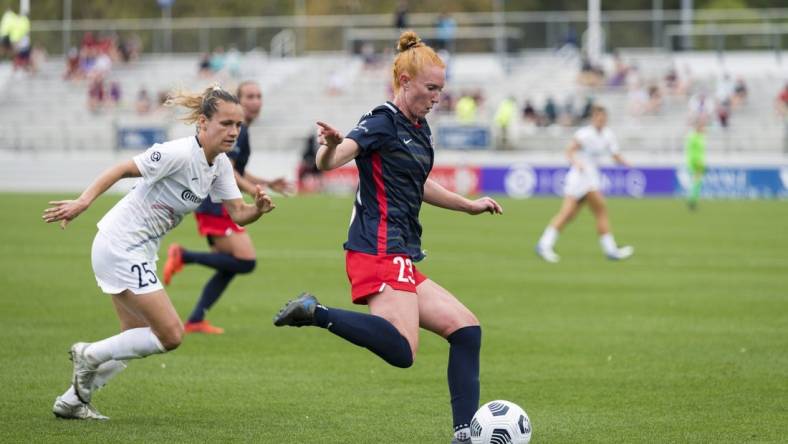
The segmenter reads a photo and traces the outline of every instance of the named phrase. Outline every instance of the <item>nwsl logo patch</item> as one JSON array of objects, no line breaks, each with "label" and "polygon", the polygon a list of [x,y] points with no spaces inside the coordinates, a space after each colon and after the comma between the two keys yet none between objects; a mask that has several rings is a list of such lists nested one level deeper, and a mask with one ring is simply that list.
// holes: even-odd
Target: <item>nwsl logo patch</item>
[{"label": "nwsl logo patch", "polygon": [[158,151],[153,151],[150,156],[150,159],[155,162],[159,161],[161,158],[161,153]]}]

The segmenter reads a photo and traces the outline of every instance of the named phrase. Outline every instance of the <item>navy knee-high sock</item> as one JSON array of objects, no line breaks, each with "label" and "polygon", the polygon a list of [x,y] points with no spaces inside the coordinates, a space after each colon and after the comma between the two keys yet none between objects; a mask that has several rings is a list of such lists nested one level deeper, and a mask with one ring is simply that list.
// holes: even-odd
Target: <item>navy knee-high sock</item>
[{"label": "navy knee-high sock", "polygon": [[356,345],[367,348],[391,365],[402,368],[410,367],[413,363],[413,354],[408,342],[390,322],[379,316],[357,312],[321,306],[316,307],[315,320],[317,325],[327,329],[336,335]]},{"label": "navy knee-high sock", "polygon": [[481,343],[481,326],[469,326],[458,329],[446,338],[450,344],[449,360],[447,373],[455,431],[469,426],[472,418],[478,408],[480,394],[479,373],[479,359]]},{"label": "navy knee-high sock", "polygon": [[201,296],[188,319],[188,322],[199,322],[203,320],[206,313],[220,297],[236,273],[221,271],[217,271],[209,280],[204,287]]},{"label": "navy knee-high sock", "polygon": [[182,253],[183,262],[187,264],[192,263],[197,263],[221,271],[244,274],[253,271],[256,264],[256,260],[239,259],[229,254],[216,252],[204,253],[192,252],[184,249]]}]

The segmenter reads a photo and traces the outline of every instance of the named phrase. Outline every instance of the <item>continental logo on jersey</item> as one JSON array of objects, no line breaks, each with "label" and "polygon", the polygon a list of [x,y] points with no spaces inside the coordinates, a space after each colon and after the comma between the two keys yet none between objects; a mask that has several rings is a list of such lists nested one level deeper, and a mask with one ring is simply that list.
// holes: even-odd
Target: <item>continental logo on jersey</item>
[{"label": "continental logo on jersey", "polygon": [[192,190],[187,189],[182,192],[181,197],[183,200],[188,201],[199,204],[202,202],[202,199],[191,191]]},{"label": "continental logo on jersey", "polygon": [[150,159],[155,162],[159,161],[161,158],[161,153],[158,151],[153,151],[150,156]]}]

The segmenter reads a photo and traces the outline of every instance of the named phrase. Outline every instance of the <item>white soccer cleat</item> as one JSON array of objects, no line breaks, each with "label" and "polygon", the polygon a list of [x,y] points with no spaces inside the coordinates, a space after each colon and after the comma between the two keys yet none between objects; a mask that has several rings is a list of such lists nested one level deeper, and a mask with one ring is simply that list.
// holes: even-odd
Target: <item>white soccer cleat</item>
[{"label": "white soccer cleat", "polygon": [[546,261],[550,263],[556,263],[560,261],[560,257],[555,252],[552,248],[544,247],[537,244],[535,248],[536,254]]},{"label": "white soccer cleat", "polygon": [[53,406],[52,412],[56,417],[64,419],[100,420],[107,420],[110,418],[98,412],[91,404],[80,403],[74,406],[63,401],[61,397],[57,397]]},{"label": "white soccer cleat", "polygon": [[630,246],[624,246],[619,248],[613,253],[607,253],[607,257],[612,260],[624,260],[630,258],[634,253],[634,247]]},{"label": "white soccer cleat", "polygon": [[72,381],[77,396],[84,404],[90,404],[93,387],[93,383],[96,373],[96,366],[91,364],[85,354],[85,349],[91,344],[82,342],[73,344],[70,350],[71,359],[73,362],[73,370]]}]

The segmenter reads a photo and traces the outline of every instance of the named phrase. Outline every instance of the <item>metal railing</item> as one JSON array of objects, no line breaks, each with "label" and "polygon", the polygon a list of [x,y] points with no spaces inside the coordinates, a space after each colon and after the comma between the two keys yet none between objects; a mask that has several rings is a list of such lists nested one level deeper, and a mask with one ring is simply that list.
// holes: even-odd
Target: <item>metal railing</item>
[{"label": "metal railing", "polygon": [[[140,36],[147,52],[207,52],[216,46],[236,46],[239,50],[266,49],[276,34],[285,29],[294,30],[298,39],[297,46],[299,53],[314,51],[338,51],[347,47],[347,37],[357,29],[386,28],[392,26],[393,18],[390,14],[370,15],[334,15],[202,18],[160,18],[101,20],[36,20],[31,23],[33,40],[44,45],[50,53],[61,53],[78,42],[81,34],[88,31],[125,34],[134,33]],[[460,29],[485,28],[485,39],[497,34],[499,41],[507,41],[504,50],[513,51],[542,48],[555,48],[566,42],[571,35],[575,35],[578,42],[586,27],[587,11],[522,11],[458,13],[452,15]],[[625,47],[641,47],[663,48],[667,34],[678,35],[675,27],[681,23],[681,10],[639,10],[603,11],[601,15],[602,27],[607,37],[606,48]],[[683,28],[685,34],[700,26],[708,27],[739,24],[768,27],[788,22],[788,7],[752,10],[694,10],[692,26]],[[433,28],[440,15],[434,13],[421,13],[408,16],[411,27],[427,30]],[[477,50],[474,45],[458,46],[459,51]]]}]

